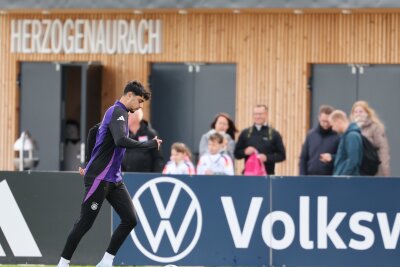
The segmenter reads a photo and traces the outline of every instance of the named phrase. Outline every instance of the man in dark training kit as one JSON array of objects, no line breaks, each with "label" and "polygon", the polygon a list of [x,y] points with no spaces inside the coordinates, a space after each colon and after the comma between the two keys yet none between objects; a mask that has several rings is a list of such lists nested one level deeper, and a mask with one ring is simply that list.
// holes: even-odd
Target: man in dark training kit
[{"label": "man in dark training kit", "polygon": [[150,95],[138,81],[129,81],[125,87],[123,97],[107,110],[97,132],[94,147],[89,161],[86,166],[84,173],[85,192],[80,215],[67,239],[58,267],[68,267],[72,256],[83,235],[91,228],[105,198],[108,201],[120,217],[121,222],[112,235],[109,245],[102,260],[96,265],[99,267],[111,267],[113,262],[114,257],[122,244],[137,223],[136,213],[129,193],[125,185],[122,180],[121,171],[121,164],[126,148],[135,149],[158,149],[162,141],[156,137],[146,142],[139,142],[129,138],[128,119],[128,112],[133,112],[142,108],[145,101],[150,99]]}]

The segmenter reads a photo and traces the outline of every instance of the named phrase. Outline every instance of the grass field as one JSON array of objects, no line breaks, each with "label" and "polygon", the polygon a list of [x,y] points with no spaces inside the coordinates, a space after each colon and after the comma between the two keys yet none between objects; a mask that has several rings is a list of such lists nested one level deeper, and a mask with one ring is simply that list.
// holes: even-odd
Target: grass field
[{"label": "grass field", "polygon": [[[29,264],[11,265],[6,265],[0,264],[1,267],[45,267],[54,267],[57,265],[39,265]],[[70,267],[93,267],[96,265],[70,265]],[[139,267],[137,266],[129,266],[124,265],[120,267]],[[139,266],[142,267],[159,267],[157,266]],[[112,266],[115,267],[119,267],[117,266]]]},{"label": "grass field", "polygon": [[[55,267],[55,265],[38,265],[30,264],[12,265],[6,265],[0,264],[1,267],[45,267]],[[94,265],[70,265],[70,267],[94,267]],[[134,267],[132,266],[122,266],[125,267]],[[151,267],[149,266],[140,266],[143,267]],[[115,267],[119,267],[117,266],[112,266]],[[156,266],[151,266],[154,267]]]}]

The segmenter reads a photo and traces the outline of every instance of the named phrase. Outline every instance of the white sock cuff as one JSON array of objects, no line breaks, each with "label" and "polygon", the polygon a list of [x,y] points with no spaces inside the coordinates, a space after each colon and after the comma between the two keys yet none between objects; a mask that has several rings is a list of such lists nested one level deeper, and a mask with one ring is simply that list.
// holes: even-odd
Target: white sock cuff
[{"label": "white sock cuff", "polygon": [[68,267],[70,262],[71,261],[66,259],[62,257],[61,257],[59,262],[57,266],[60,267]]},{"label": "white sock cuff", "polygon": [[115,255],[113,255],[107,252],[106,251],[104,257],[106,257],[110,259],[114,259]]},{"label": "white sock cuff", "polygon": [[103,257],[103,261],[108,264],[112,264],[113,260],[115,256],[116,255],[113,255],[107,252],[106,251]]}]

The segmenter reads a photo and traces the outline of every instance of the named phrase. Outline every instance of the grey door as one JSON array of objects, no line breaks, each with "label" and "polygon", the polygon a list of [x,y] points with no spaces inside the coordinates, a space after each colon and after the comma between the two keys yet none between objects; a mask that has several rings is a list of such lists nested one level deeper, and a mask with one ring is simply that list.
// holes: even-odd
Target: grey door
[{"label": "grey door", "polygon": [[391,160],[391,165],[392,175],[396,176],[400,176],[400,165],[396,163],[400,160],[400,142],[398,141],[400,136],[399,118],[400,110],[400,66],[394,65],[373,65],[369,66],[363,67],[363,73],[359,75],[358,99],[367,100],[371,106],[376,110],[380,118],[385,125],[390,148]]},{"label": "grey door", "polygon": [[312,82],[311,86],[312,94],[311,121],[312,128],[318,124],[318,118],[319,106],[323,104],[330,105],[338,109],[341,109],[347,113],[353,104],[357,99],[357,77],[354,69],[350,66],[341,64],[335,65],[329,65],[315,64],[312,69]]},{"label": "grey door", "polygon": [[333,65],[323,65],[315,64],[312,69],[312,106],[311,110],[312,126],[317,125],[318,108],[322,104],[328,104],[340,109],[349,114],[353,103],[358,100],[366,100],[376,111],[386,126],[386,132],[390,147],[392,176],[400,176],[400,167],[397,163],[400,158],[400,144],[397,140],[400,135],[399,120],[397,117],[400,112],[400,105],[398,104],[400,99],[400,66],[394,65],[375,65],[363,66]]},{"label": "grey door", "polygon": [[195,116],[193,125],[194,129],[193,145],[193,152],[197,155],[199,151],[199,143],[202,135],[210,129],[210,125],[216,114],[220,112],[228,113],[233,120],[235,119],[236,93],[236,66],[232,64],[207,64],[203,65],[195,66],[195,73],[194,77],[195,81],[194,102],[194,112]]},{"label": "grey door", "polygon": [[[100,64],[76,63],[44,63],[22,62],[21,67],[21,89],[20,100],[21,104],[20,119],[20,131],[28,130],[37,142],[39,147],[37,155],[40,160],[37,170],[68,170],[76,171],[84,159],[84,149],[88,130],[101,119],[101,75],[102,69]],[[74,120],[80,126],[80,143],[72,144],[66,142],[66,121]]]},{"label": "grey door", "polygon": [[[81,132],[82,136],[81,140],[87,141],[86,139],[89,129],[96,124],[99,123],[102,118],[101,115],[101,94],[102,84],[101,86],[102,78],[102,66],[99,64],[91,64],[85,68],[87,78],[85,79],[86,85],[86,90],[81,93],[86,95],[86,100],[83,100],[81,119]],[[81,98],[84,99],[84,97]]]},{"label": "grey door", "polygon": [[151,70],[150,85],[152,94],[151,107],[151,122],[153,126],[163,140],[162,150],[165,161],[168,161],[170,154],[170,148],[173,143],[178,141],[187,144],[192,144],[193,136],[193,121],[194,117],[193,106],[194,98],[193,85],[193,73],[188,73],[187,68],[184,64],[161,64],[153,64]]},{"label": "grey door", "polygon": [[169,160],[171,144],[175,142],[184,142],[196,157],[197,153],[201,135],[210,129],[210,125],[215,115],[220,112],[227,112],[234,120],[235,112],[236,86],[236,68],[234,64],[184,64],[158,63],[151,66],[150,86],[152,91],[151,110],[151,122],[153,126],[159,133],[160,137],[164,140],[163,147],[163,153],[165,160]]},{"label": "grey door", "polygon": [[60,164],[61,116],[62,81],[61,69],[59,65],[52,63],[44,63],[22,62],[21,67],[20,106],[20,131],[29,131],[34,139],[37,141],[38,147],[37,156],[40,161],[37,170],[59,170]]}]

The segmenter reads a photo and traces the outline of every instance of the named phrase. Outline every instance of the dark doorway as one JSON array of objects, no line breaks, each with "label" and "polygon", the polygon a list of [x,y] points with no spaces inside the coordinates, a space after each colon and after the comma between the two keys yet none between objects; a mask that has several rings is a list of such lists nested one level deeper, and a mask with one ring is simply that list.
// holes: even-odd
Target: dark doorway
[{"label": "dark doorway", "polygon": [[61,170],[76,171],[79,165],[84,159],[84,151],[87,133],[89,128],[101,119],[100,105],[101,101],[101,65],[82,63],[52,63],[22,62],[21,66],[20,103],[20,131],[29,131],[38,144],[37,156],[40,160],[37,170]]},{"label": "dark doorway", "polygon": [[313,126],[317,125],[318,109],[321,104],[329,104],[350,114],[353,103],[358,100],[366,100],[374,108],[385,125],[390,148],[391,162],[391,172],[392,176],[400,176],[400,166],[396,163],[400,158],[400,143],[396,141],[400,135],[400,129],[398,126],[398,114],[400,114],[400,106],[398,103],[400,99],[400,66],[396,65],[346,65],[342,64],[332,65],[315,64],[312,69],[312,103],[311,120]]},{"label": "dark doorway", "polygon": [[163,140],[163,155],[166,162],[169,158],[171,145],[175,142],[183,142],[189,147],[195,157],[194,161],[197,161],[200,139],[202,135],[210,129],[210,125],[216,114],[220,112],[226,112],[235,120],[236,92],[236,64],[207,64],[157,63],[151,65],[150,87],[152,92],[151,111],[151,122],[154,128],[158,131],[160,136]]}]

